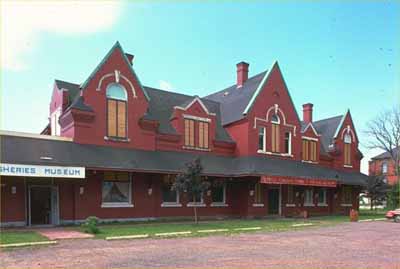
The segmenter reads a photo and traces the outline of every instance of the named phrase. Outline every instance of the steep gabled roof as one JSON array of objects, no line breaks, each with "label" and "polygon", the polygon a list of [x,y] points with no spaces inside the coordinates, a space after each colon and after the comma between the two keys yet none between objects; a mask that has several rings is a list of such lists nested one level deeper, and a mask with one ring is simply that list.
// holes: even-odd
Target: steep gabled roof
[{"label": "steep gabled roof", "polygon": [[149,100],[149,96],[145,89],[143,87],[139,79],[133,69],[131,64],[128,59],[119,42],[117,41],[114,45],[102,60],[96,67],[90,75],[86,80],[81,86],[81,89],[85,89],[88,84],[112,54],[115,50],[119,50],[121,54],[124,61],[129,68],[131,72],[135,78],[144,94],[147,100]]},{"label": "steep gabled roof", "polygon": [[226,125],[244,118],[245,116],[243,113],[263,79],[266,75],[267,71],[264,71],[248,79],[239,90],[236,84],[229,87],[225,89],[204,97],[206,99],[212,100],[221,104],[221,110],[222,124]]},{"label": "steep gabled roof", "polygon": [[83,111],[92,112],[93,112],[93,108],[88,105],[84,103],[84,100],[82,96],[76,96],[75,100],[72,103],[67,109],[67,110],[72,108]]},{"label": "steep gabled roof", "polygon": [[[371,158],[372,160],[387,159],[392,158],[389,152],[387,151]],[[400,147],[397,147],[393,149],[395,155],[398,154],[400,154],[399,151],[400,151]]]},{"label": "steep gabled roof", "polygon": [[80,85],[78,84],[73,83],[56,79],[55,82],[56,85],[58,89],[68,91],[69,94],[68,95],[69,103],[70,105],[77,95],[79,95],[80,89]]},{"label": "steep gabled roof", "polygon": [[[176,130],[174,128],[170,123],[171,117],[175,106],[180,106],[183,104],[189,104],[196,97],[162,90],[145,86],[145,88],[148,93],[150,97],[148,112],[145,116],[145,119],[159,121],[159,127],[158,132],[166,134],[176,134]],[[211,100],[200,98],[200,99],[210,113],[215,113],[216,118],[217,122],[216,127],[216,140],[229,142],[233,142],[232,138],[229,135],[226,130],[222,127],[221,120],[220,104]]]},{"label": "steep gabled roof", "polygon": [[343,115],[339,115],[341,116],[337,116],[317,121],[313,122],[313,124],[317,132],[321,135],[320,139],[323,152],[327,153],[329,149],[329,145],[332,144],[333,140],[336,130],[341,122],[343,117]]}]

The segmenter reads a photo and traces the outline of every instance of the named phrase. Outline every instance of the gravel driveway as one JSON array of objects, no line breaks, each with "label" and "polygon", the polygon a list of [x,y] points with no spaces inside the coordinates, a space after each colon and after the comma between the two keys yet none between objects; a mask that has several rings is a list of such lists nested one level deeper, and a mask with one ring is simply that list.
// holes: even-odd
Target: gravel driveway
[{"label": "gravel driveway", "polygon": [[331,227],[313,228],[300,231],[296,231],[273,233],[254,233],[230,236],[212,236],[200,238],[126,240],[108,242],[103,240],[87,239],[65,240],[54,246],[31,248],[24,248],[0,253],[0,267],[16,268],[27,267],[59,268],[63,267],[88,268],[113,267],[117,268],[128,267],[199,267],[203,268],[208,267],[237,267],[247,268],[251,267],[290,268],[400,268],[400,224],[389,222],[382,221],[378,222],[348,223]]}]

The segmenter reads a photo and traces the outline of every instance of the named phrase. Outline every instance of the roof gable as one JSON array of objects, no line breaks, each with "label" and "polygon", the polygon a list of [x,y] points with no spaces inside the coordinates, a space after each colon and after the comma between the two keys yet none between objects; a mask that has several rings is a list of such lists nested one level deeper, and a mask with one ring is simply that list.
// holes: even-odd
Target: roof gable
[{"label": "roof gable", "polygon": [[197,96],[196,96],[191,100],[189,99],[180,105],[173,107],[176,109],[187,110],[196,103],[198,103],[206,114],[209,115],[215,115],[215,113],[210,113],[206,106],[204,104],[202,100]]},{"label": "roof gable", "polygon": [[359,141],[358,138],[355,128],[354,123],[351,116],[349,108],[343,116],[336,130],[333,138],[338,138],[340,130],[341,130],[346,119],[348,118],[353,128],[352,127],[352,131],[354,135],[356,140]]},{"label": "roof gable", "polygon": [[311,129],[315,135],[316,136],[320,136],[320,135],[316,130],[314,126],[311,122],[307,124],[306,124],[303,122],[301,122],[301,128],[302,126],[301,131],[302,133],[306,133],[308,129]]},{"label": "roof gable", "polygon": [[142,91],[148,102],[150,98],[148,94],[142,85],[138,77],[134,71],[128,59],[119,42],[117,41],[114,45],[102,60],[96,67],[92,72],[85,82],[81,85],[81,89],[83,90],[87,87],[89,83],[94,77],[101,68],[107,61],[110,58],[114,51],[118,51],[121,55],[122,58],[124,62],[128,67],[130,71],[138,83],[140,88]]},{"label": "roof gable", "polygon": [[343,115],[339,115],[341,116],[337,116],[317,121],[313,122],[313,124],[317,132],[321,135],[320,139],[323,152],[327,153],[329,150],[329,145],[332,144],[334,136],[335,133],[337,128],[340,124],[343,117]]}]

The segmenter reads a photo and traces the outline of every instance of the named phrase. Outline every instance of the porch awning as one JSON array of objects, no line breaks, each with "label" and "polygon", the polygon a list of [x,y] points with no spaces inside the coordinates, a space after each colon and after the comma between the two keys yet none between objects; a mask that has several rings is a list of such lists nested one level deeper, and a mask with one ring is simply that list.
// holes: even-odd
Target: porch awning
[{"label": "porch awning", "polygon": [[295,177],[275,176],[261,176],[260,181],[260,183],[267,184],[271,184],[298,185],[307,186],[328,187],[336,187],[338,183],[334,180],[324,179],[319,179],[307,178],[307,179]]}]

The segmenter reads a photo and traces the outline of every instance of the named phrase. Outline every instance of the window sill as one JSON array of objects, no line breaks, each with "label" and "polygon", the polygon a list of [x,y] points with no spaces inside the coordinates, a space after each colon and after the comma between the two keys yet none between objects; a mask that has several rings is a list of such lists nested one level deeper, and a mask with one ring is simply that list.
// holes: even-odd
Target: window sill
[{"label": "window sill", "polygon": [[183,149],[190,150],[205,151],[211,151],[211,149],[209,148],[203,148],[188,146],[183,146]]},{"label": "window sill", "polygon": [[229,205],[225,203],[221,203],[213,202],[215,203],[211,203],[210,206],[213,207],[228,207]]},{"label": "window sill", "polygon": [[123,208],[134,207],[134,205],[129,203],[102,203],[101,206],[101,208]]},{"label": "window sill", "polygon": [[342,207],[352,207],[352,204],[341,204]]},{"label": "window sill", "polygon": [[318,162],[314,161],[312,161],[302,160],[303,163],[318,164]]},{"label": "window sill", "polygon": [[188,202],[187,207],[206,207],[206,204],[202,203],[189,203]]},{"label": "window sill", "polygon": [[128,138],[120,138],[114,137],[104,136],[104,140],[108,141],[117,142],[122,142],[126,143],[130,142],[130,139]]},{"label": "window sill", "polygon": [[345,168],[353,168],[353,166],[351,165],[344,165]]},{"label": "window sill", "polygon": [[318,203],[317,206],[320,207],[326,207],[329,205],[325,203]]},{"label": "window sill", "polygon": [[293,204],[286,204],[286,207],[295,207],[297,205]]},{"label": "window sill", "polygon": [[264,207],[264,204],[259,203],[255,203],[251,205],[254,207]]},{"label": "window sill", "polygon": [[304,207],[315,207],[315,205],[313,204],[304,204]]},{"label": "window sill", "polygon": [[269,155],[279,156],[286,157],[291,157],[292,159],[293,155],[292,154],[286,153],[277,153],[266,151],[261,150],[257,150],[257,153]]},{"label": "window sill", "polygon": [[161,204],[161,207],[182,207],[182,204],[180,203],[169,202],[165,202]]}]

